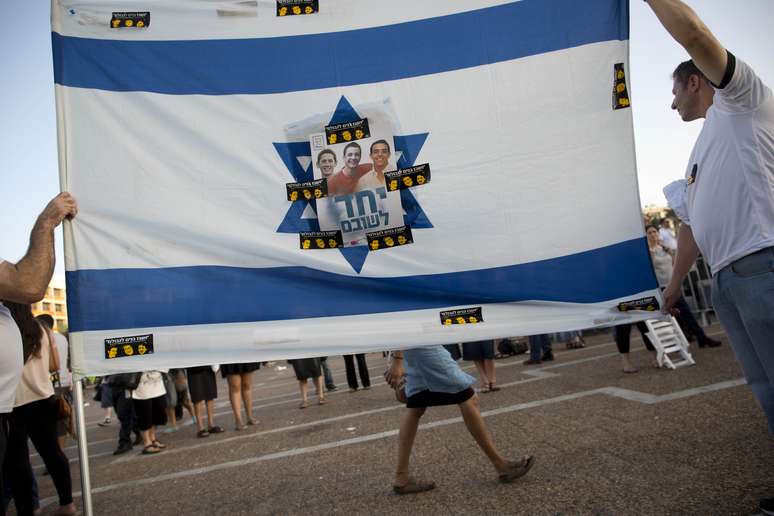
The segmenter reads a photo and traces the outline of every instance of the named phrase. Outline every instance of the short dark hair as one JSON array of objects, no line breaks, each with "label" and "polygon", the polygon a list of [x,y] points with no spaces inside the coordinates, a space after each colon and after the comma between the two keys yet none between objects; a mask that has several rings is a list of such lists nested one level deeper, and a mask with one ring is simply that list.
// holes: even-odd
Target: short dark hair
[{"label": "short dark hair", "polygon": [[645,230],[646,232],[650,229],[652,228],[657,231],[658,231],[658,229],[655,225],[651,224],[647,225],[646,224]]},{"label": "short dark hair", "polygon": [[704,74],[695,64],[692,59],[681,63],[676,67],[672,75],[673,80],[676,80],[679,84],[685,85],[691,75],[696,75],[707,83],[710,83],[709,79]]},{"label": "short dark hair", "polygon": [[358,143],[354,142],[350,142],[344,147],[343,154],[346,155],[347,149],[351,147],[357,147],[361,152],[362,155],[362,149]]},{"label": "short dark hair", "polygon": [[48,314],[42,314],[35,317],[40,322],[46,325],[49,329],[53,329],[54,327],[54,320],[52,316]]},{"label": "short dark hair", "polygon": [[334,162],[338,162],[337,161],[336,155],[334,151],[330,149],[323,149],[318,155],[317,160],[317,164],[319,165],[321,158],[324,154],[330,154],[334,157]]},{"label": "short dark hair", "polygon": [[391,148],[389,144],[386,140],[382,139],[381,139],[372,143],[370,147],[369,154],[373,154],[373,147],[377,144],[383,144],[387,146],[389,152],[391,152]]}]

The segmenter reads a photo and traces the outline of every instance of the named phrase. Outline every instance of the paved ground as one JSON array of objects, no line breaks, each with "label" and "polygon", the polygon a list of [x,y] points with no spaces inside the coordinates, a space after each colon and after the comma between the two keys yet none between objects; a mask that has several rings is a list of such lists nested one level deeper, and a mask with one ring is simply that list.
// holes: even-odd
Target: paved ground
[{"label": "paved ground", "polygon": [[[514,457],[531,452],[538,461],[530,474],[514,485],[499,485],[491,467],[467,433],[455,406],[427,410],[412,456],[416,475],[437,481],[437,490],[408,498],[391,494],[397,430],[403,410],[381,378],[386,363],[379,353],[367,356],[374,386],[371,390],[348,393],[341,358],[330,358],[339,390],[329,394],[329,404],[299,411],[297,385],[290,368],[264,368],[255,374],[255,407],[259,425],[242,432],[234,432],[225,383],[220,384],[217,421],[229,431],[200,440],[190,425],[165,438],[170,448],[160,455],[146,457],[134,452],[114,458],[117,427],[97,428],[100,412],[94,401],[86,409],[95,514],[404,514],[590,514],[609,515],[718,514],[756,514],[758,497],[774,495],[774,443],[727,344],[718,349],[693,349],[698,366],[672,371],[650,369],[639,338],[633,340],[633,357],[639,374],[621,374],[619,357],[609,335],[601,334],[591,337],[585,350],[556,350],[557,361],[537,366],[522,366],[524,356],[496,361],[501,392],[479,395],[483,412],[499,447]],[[50,478],[39,475],[44,514],[51,513],[56,505]],[[78,461],[72,460],[73,484],[79,487]],[[72,445],[65,452],[75,459],[77,452]],[[717,326],[709,331],[726,339]],[[41,465],[36,454],[32,464]]]}]

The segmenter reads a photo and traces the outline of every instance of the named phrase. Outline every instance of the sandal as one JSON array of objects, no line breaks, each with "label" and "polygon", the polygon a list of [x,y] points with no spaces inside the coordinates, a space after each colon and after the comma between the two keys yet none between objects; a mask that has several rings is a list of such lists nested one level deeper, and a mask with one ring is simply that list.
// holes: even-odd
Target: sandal
[{"label": "sandal", "polygon": [[208,428],[208,432],[211,434],[218,433],[223,433],[225,430],[221,427],[216,425]]},{"label": "sandal", "polygon": [[627,369],[623,369],[623,373],[627,374],[631,374],[638,373],[638,370],[635,368],[631,368]]},{"label": "sandal", "polygon": [[209,433],[206,429],[204,429],[197,432],[197,436],[198,438],[202,438],[209,437],[210,434]]},{"label": "sandal", "polygon": [[412,494],[428,491],[434,489],[437,485],[432,481],[425,481],[417,480],[412,477],[410,477],[407,483],[402,486],[393,485],[393,489],[394,493],[399,495]]},{"label": "sandal", "polygon": [[239,424],[241,425],[236,425],[234,428],[235,431],[242,431],[247,429],[247,425],[245,424]]},{"label": "sandal", "polygon": [[151,454],[157,454],[161,452],[162,450],[154,445],[155,444],[151,444],[143,448],[141,453],[146,455]]},{"label": "sandal", "polygon": [[501,390],[501,388],[496,386],[493,382],[490,382],[489,385],[489,392],[496,392]]},{"label": "sandal", "polygon": [[327,403],[327,400],[325,398],[321,398],[318,400],[318,404],[321,405],[323,405]]},{"label": "sandal", "polygon": [[247,422],[248,425],[253,426],[257,425],[258,423],[258,421],[252,418],[249,418]]},{"label": "sandal", "polygon": [[509,462],[505,472],[499,474],[498,479],[500,483],[510,483],[523,476],[530,470],[534,463],[534,457],[528,455],[518,462]]},{"label": "sandal", "polygon": [[160,449],[164,449],[168,446],[164,444],[157,440],[153,440],[155,441],[152,441],[152,445]]},{"label": "sandal", "polygon": [[305,400],[306,401],[302,401],[298,408],[300,409],[304,409],[308,407],[310,405],[309,401]]}]

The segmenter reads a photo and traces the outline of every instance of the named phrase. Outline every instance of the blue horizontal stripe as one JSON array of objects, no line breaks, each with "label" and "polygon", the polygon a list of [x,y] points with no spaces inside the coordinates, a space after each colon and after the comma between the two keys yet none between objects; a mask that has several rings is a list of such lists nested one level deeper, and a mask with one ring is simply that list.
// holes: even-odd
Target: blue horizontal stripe
[{"label": "blue horizontal stripe", "polygon": [[303,267],[248,268],[207,266],[143,269],[83,270],[66,273],[70,330],[77,331],[298,319],[331,316],[340,316],[531,300],[588,303],[620,298],[657,287],[644,239],[636,239],[607,247],[568,256],[524,264],[481,270],[405,277],[377,278],[339,275]]},{"label": "blue horizontal stripe", "polygon": [[379,27],[330,33],[253,39],[164,41],[136,41],[89,39],[52,34],[55,82],[60,85],[114,91],[143,91],[170,94],[269,94],[380,82],[480,66],[597,42],[628,39],[628,0],[525,0],[452,15]]}]

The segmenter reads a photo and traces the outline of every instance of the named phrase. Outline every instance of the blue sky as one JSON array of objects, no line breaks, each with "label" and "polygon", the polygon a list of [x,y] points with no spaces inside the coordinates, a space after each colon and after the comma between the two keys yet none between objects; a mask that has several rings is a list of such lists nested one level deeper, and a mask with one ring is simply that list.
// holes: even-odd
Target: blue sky
[{"label": "blue sky", "polygon": [[[50,39],[49,3],[43,0],[3,0],[5,25],[0,33],[0,60],[3,72],[0,76],[0,92],[4,100],[0,128],[0,256],[15,262],[24,254],[35,218],[47,201],[59,192],[54,94]],[[672,180],[681,177],[694,140],[701,127],[701,121],[685,125],[669,108],[671,101],[671,71],[677,63],[687,58],[686,52],[669,37],[645,3],[640,0],[631,0],[630,69],[630,86],[633,109],[641,204],[664,204],[661,187]],[[774,0],[693,0],[688,2],[727,48],[751,65],[769,86],[774,87],[774,65],[771,24],[774,19]],[[63,274],[61,232],[57,230],[57,275]]]}]

